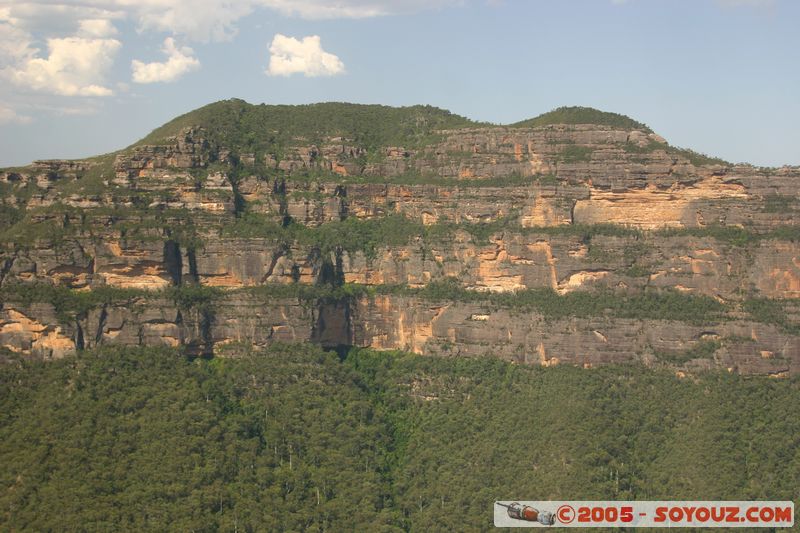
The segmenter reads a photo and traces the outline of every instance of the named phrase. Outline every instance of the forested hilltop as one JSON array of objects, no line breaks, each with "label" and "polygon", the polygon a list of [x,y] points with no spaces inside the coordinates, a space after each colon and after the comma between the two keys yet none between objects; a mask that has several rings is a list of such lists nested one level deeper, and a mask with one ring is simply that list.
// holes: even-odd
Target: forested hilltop
[{"label": "forested hilltop", "polygon": [[800,419],[800,382],[713,372],[691,379],[634,364],[587,370],[564,366],[541,368],[516,365],[494,359],[439,358],[355,349],[342,358],[310,345],[275,345],[265,350],[230,344],[220,359],[189,358],[168,348],[107,348],[83,352],[52,362],[35,362],[11,356],[0,368],[0,529],[16,531],[76,530],[87,531],[468,531],[492,529],[492,503],[497,499],[800,499]]}]

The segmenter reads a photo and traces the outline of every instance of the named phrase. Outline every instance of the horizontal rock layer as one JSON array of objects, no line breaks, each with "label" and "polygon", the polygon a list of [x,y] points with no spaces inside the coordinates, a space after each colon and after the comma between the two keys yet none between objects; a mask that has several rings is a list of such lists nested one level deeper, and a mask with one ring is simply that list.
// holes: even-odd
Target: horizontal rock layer
[{"label": "horizontal rock layer", "polygon": [[600,364],[635,362],[648,365],[669,365],[690,370],[718,368],[736,372],[782,376],[800,374],[800,336],[787,333],[778,326],[735,317],[698,323],[675,320],[621,318],[608,316],[554,318],[533,310],[501,308],[482,302],[441,302],[418,297],[386,294],[333,301],[229,294],[205,309],[184,309],[167,299],[139,299],[99,306],[74,319],[61,318],[52,304],[23,304],[5,301],[0,309],[0,346],[11,351],[46,358],[57,358],[80,349],[109,344],[128,346],[147,345],[184,346],[190,353],[209,354],[226,344],[238,342],[266,345],[275,342],[313,341],[328,347],[353,346],[406,350],[422,354],[477,357],[490,355],[521,363],[549,365],[572,364],[588,367]]},{"label": "horizontal rock layer", "polygon": [[[766,169],[728,164],[671,147],[651,132],[586,125],[531,128],[485,127],[440,131],[425,145],[368,147],[344,136],[310,140],[298,137],[276,149],[250,152],[217,144],[204,129],[191,126],[164,144],[138,146],[112,157],[83,161],[40,161],[28,168],[0,171],[0,218],[7,224],[0,236],[0,287],[50,284],[84,292],[109,288],[155,291],[184,286],[217,287],[229,291],[268,284],[400,286],[418,287],[454,279],[462,289],[495,293],[545,288],[561,295],[590,290],[632,295],[666,291],[707,296],[735,306],[755,299],[800,299],[800,245],[798,241],[798,168]],[[442,302],[397,295],[306,301],[282,297],[266,303],[234,291],[211,312],[149,297],[95,307],[68,318],[51,305],[4,297],[0,317],[0,347],[23,354],[51,357],[103,343],[175,345],[196,353],[211,353],[223,342],[315,341],[330,347],[356,345],[446,355],[477,356],[491,354],[523,363],[592,365],[624,361],[780,375],[797,373],[798,339],[791,328],[744,315],[704,323],[611,317],[547,317],[532,311],[488,308],[485,303]]]}]

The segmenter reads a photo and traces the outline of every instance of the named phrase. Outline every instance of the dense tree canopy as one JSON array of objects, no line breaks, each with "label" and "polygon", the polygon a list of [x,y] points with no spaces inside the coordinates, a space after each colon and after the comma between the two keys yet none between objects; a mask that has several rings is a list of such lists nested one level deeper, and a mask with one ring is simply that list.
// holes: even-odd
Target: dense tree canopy
[{"label": "dense tree canopy", "polygon": [[233,345],[228,358],[190,359],[168,349],[105,349],[47,363],[10,360],[0,370],[0,524],[13,530],[192,530],[429,531],[490,529],[495,499],[800,499],[799,381],[711,374],[681,380],[670,373],[632,366],[595,369],[522,367],[491,359],[452,359],[352,350],[344,360],[310,345],[285,345],[259,351]]}]

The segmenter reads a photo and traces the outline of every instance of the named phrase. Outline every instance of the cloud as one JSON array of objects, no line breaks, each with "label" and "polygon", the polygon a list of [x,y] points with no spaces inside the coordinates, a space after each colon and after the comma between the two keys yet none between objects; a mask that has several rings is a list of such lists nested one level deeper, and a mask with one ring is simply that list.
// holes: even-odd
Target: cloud
[{"label": "cloud", "polygon": [[193,56],[193,50],[188,47],[177,48],[173,38],[166,38],[162,50],[168,57],[165,62],[155,62],[147,63],[137,60],[131,62],[133,82],[144,84],[159,82],[173,82],[185,74],[200,67],[200,61]]},{"label": "cloud", "polygon": [[334,2],[327,0],[196,0],[192,1],[178,0],[110,0],[103,2],[109,10],[122,8],[137,20],[140,29],[166,31],[200,41],[221,41],[230,39],[237,33],[236,22],[260,8],[277,11],[286,16],[295,16],[306,19],[358,19],[421,11],[444,6],[461,4],[462,0],[342,0]]},{"label": "cloud", "polygon": [[79,26],[78,35],[82,37],[97,38],[109,37],[118,34],[117,30],[111,22],[107,19],[85,19],[79,21]]},{"label": "cloud", "polygon": [[301,40],[280,34],[276,34],[270,46],[270,57],[269,66],[266,73],[272,76],[289,76],[296,73],[301,73],[308,77],[325,76],[331,76],[343,73],[345,69],[343,62],[335,55],[324,51],[321,46],[320,37],[315,35],[305,37]]},{"label": "cloud", "polygon": [[716,0],[717,3],[723,7],[740,7],[744,6],[749,7],[769,7],[774,4],[774,0]]},{"label": "cloud", "polygon": [[[722,8],[751,7],[755,8],[766,7],[771,7],[775,5],[775,0],[713,0],[717,5]],[[612,3],[618,5],[630,3],[634,0],[611,0]]]},{"label": "cloud", "polygon": [[327,0],[261,0],[260,3],[264,6],[278,11],[286,15],[297,16],[307,19],[313,19],[366,18],[411,13],[463,4],[463,0],[340,0],[334,3]]},{"label": "cloud", "polygon": [[[101,97],[125,92],[127,79],[111,78],[112,69],[121,49],[124,34],[126,47],[136,51],[143,40],[170,38],[163,42],[164,59],[149,63],[138,59],[131,62],[132,81],[138,83],[149,83],[173,81],[200,67],[200,60],[190,48],[177,46],[176,41],[181,43],[226,41],[234,37],[243,18],[255,13],[270,16],[281,15],[311,20],[328,19],[359,19],[417,12],[465,4],[465,0],[58,0],[0,0],[0,99],[4,122],[25,120],[27,116],[87,109],[88,113],[99,108]],[[329,76],[344,72],[344,65],[336,55],[324,51],[317,36],[299,40],[277,35],[271,45],[268,75],[284,76],[298,73],[308,76]],[[131,26],[136,28],[137,34],[120,31]]]},{"label": "cloud", "polygon": [[65,33],[69,25],[75,25],[77,20],[94,19],[131,19],[141,32],[150,31],[163,32],[184,36],[190,40],[203,42],[231,40],[236,34],[238,21],[258,9],[268,9],[289,16],[295,16],[306,19],[356,19],[410,13],[462,4],[464,0],[341,0],[334,2],[327,0],[85,0],[72,2],[68,0],[0,0],[0,21],[4,17],[16,20],[16,24],[25,29],[38,29],[47,28]]},{"label": "cloud", "polygon": [[47,40],[48,57],[39,57],[39,50],[18,61],[16,65],[9,66],[3,69],[2,73],[15,84],[30,90],[65,96],[108,96],[114,93],[110,89],[102,85],[105,73],[112,66],[114,57],[121,46],[120,41],[113,39],[72,36],[64,38],[51,38]]},{"label": "cloud", "polygon": [[259,2],[255,0],[196,0],[192,1],[176,0],[116,0],[112,2],[122,8],[134,18],[142,31],[149,30],[162,31],[185,36],[192,40],[204,42],[229,40],[235,36],[237,31],[235,24],[240,19],[250,14]]},{"label": "cloud", "polygon": [[[775,0],[715,0],[715,3],[719,6],[724,8],[735,7],[769,7],[774,6]],[[612,3],[619,5],[631,2],[633,0],[611,0]]]},{"label": "cloud", "polygon": [[0,125],[8,124],[13,123],[22,124],[27,123],[31,121],[30,117],[24,115],[20,115],[14,110],[1,104],[0,105]]}]

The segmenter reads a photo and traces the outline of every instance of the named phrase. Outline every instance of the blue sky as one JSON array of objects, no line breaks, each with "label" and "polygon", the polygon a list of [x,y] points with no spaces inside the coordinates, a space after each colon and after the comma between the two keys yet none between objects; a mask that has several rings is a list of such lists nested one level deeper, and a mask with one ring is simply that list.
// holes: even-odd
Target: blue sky
[{"label": "blue sky", "polygon": [[36,158],[84,157],[125,147],[175,116],[215,100],[237,97],[255,103],[299,103],[341,101],[395,105],[432,104],[477,120],[509,124],[563,105],[584,105],[628,115],[647,124],[674,144],[730,159],[762,165],[800,164],[800,2],[785,0],[343,0],[332,2],[317,0],[61,0],[0,0],[0,165],[25,164]]}]

